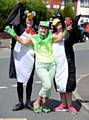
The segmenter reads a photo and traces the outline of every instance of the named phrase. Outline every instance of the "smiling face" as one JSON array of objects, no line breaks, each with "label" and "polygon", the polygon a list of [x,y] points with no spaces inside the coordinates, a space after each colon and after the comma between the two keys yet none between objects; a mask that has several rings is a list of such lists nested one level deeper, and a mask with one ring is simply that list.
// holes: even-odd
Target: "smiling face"
[{"label": "smiling face", "polygon": [[48,33],[49,29],[49,28],[44,26],[40,26],[39,29],[39,34],[43,36],[44,36]]},{"label": "smiling face", "polygon": [[26,21],[27,28],[28,27],[32,27],[33,23],[33,20],[29,20],[27,16]]},{"label": "smiling face", "polygon": [[63,23],[59,22],[55,25],[55,27],[57,31],[61,31],[62,29],[62,24]]},{"label": "smiling face", "polygon": [[70,17],[66,17],[65,20],[65,25],[68,26],[72,25],[72,19]]}]

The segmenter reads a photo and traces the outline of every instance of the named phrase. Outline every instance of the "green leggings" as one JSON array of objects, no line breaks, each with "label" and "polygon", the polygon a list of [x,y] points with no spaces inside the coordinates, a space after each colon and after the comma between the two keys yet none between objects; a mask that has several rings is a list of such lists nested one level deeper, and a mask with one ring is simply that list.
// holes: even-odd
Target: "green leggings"
[{"label": "green leggings", "polygon": [[55,63],[54,62],[52,63],[36,63],[36,71],[38,76],[42,82],[42,87],[39,93],[39,96],[44,97],[50,97],[51,93],[51,89],[53,78],[54,80],[55,70]]}]

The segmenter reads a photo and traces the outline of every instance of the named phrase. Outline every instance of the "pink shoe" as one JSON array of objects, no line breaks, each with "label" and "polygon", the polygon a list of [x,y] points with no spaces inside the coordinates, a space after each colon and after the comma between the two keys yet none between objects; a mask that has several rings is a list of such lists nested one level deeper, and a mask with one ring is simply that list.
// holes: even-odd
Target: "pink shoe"
[{"label": "pink shoe", "polygon": [[66,111],[67,109],[67,105],[63,104],[61,104],[55,108],[55,111]]},{"label": "pink shoe", "polygon": [[70,112],[74,114],[77,114],[78,112],[75,107],[71,105],[71,106],[68,107],[68,112]]}]

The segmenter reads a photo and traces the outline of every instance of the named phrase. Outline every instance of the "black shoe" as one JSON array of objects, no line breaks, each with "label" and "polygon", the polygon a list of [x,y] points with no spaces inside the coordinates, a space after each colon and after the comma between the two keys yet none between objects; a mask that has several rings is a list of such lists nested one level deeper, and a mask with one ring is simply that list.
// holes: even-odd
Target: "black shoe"
[{"label": "black shoe", "polygon": [[26,108],[30,110],[33,110],[33,108],[31,104],[31,102],[26,102],[25,105]]},{"label": "black shoe", "polygon": [[12,111],[18,111],[23,109],[24,108],[24,104],[23,103],[20,103],[16,104],[14,108],[13,107]]}]

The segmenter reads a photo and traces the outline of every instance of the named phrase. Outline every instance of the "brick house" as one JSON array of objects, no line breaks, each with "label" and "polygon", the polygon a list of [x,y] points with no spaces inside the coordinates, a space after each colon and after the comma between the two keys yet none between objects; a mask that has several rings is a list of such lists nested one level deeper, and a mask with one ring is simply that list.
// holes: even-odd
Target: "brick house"
[{"label": "brick house", "polygon": [[76,15],[81,14],[84,16],[89,16],[89,0],[43,0],[45,3],[48,9],[52,9],[53,8],[58,9],[60,5],[63,9],[64,5],[64,4],[69,3],[67,2],[72,3],[73,3],[74,9]]}]

